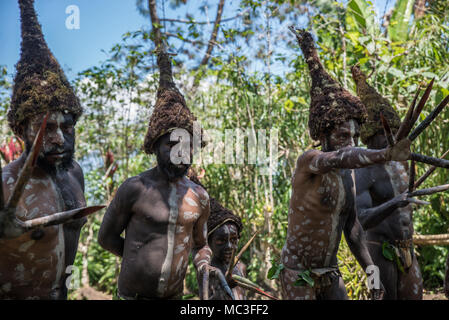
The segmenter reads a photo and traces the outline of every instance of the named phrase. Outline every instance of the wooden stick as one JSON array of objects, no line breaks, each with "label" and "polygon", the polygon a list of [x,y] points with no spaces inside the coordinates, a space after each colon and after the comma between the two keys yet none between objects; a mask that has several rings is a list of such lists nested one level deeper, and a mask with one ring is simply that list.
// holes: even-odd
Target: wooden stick
[{"label": "wooden stick", "polygon": [[388,123],[381,111],[380,116],[380,118],[383,126],[385,135],[389,146],[393,146],[395,144],[394,137],[391,128]]},{"label": "wooden stick", "polygon": [[437,167],[444,168],[449,168],[449,160],[442,159],[415,153],[411,153],[411,158],[409,158],[415,160],[413,161],[429,164]]},{"label": "wooden stick", "polygon": [[419,240],[414,243],[415,244],[421,246],[426,245],[443,246],[449,246],[449,239],[445,240]]},{"label": "wooden stick", "polygon": [[15,184],[12,192],[7,202],[6,207],[8,209],[14,209],[12,210],[8,210],[10,213],[15,215],[15,209],[17,205],[24,190],[26,184],[31,176],[33,169],[38,157],[41,148],[43,143],[43,138],[49,113],[48,112],[44,118],[40,128],[37,135],[35,139],[32,147],[19,174],[19,176]]},{"label": "wooden stick", "polygon": [[241,277],[237,275],[233,275],[233,280],[241,287],[245,289],[247,289],[258,294],[262,295],[274,300],[279,300],[279,299],[267,293],[261,288],[257,285],[252,282],[248,279]]},{"label": "wooden stick", "polygon": [[407,199],[409,203],[413,203],[419,205],[430,205],[430,202],[417,199],[411,198],[409,198]]},{"label": "wooden stick", "polygon": [[416,128],[408,137],[410,141],[412,141],[416,139],[435,119],[442,111],[446,106],[449,102],[449,95],[443,99],[437,107],[433,110],[431,112]]},{"label": "wooden stick", "polygon": [[228,278],[229,275],[231,275],[234,268],[235,251],[236,251],[234,247],[232,250],[231,258],[229,264],[228,269],[225,274],[225,278]]},{"label": "wooden stick", "polygon": [[232,271],[237,264],[243,254],[249,247],[252,242],[255,238],[259,231],[258,229],[254,234],[249,240],[242,248],[238,254],[237,255],[235,259],[233,264],[232,269]]},{"label": "wooden stick", "polygon": [[449,234],[428,235],[419,235],[415,234],[414,236],[413,234],[413,243],[417,245],[440,245],[438,246],[445,245],[449,245]]},{"label": "wooden stick", "polygon": [[418,190],[412,192],[407,196],[411,197],[427,195],[430,195],[436,193],[445,191],[449,189],[449,184],[444,184],[446,185],[441,185],[429,188]]},{"label": "wooden stick", "polygon": [[414,234],[413,236],[413,240],[444,240],[448,239],[449,241],[449,233],[445,234],[428,235],[424,235]]},{"label": "wooden stick", "polygon": [[410,127],[406,135],[408,135],[416,122],[428,99],[430,95],[430,93],[432,89],[435,78],[433,78],[427,87],[416,108],[413,113],[412,118],[410,123]]},{"label": "wooden stick", "polygon": [[403,139],[411,129],[410,124],[416,103],[418,97],[421,90],[419,86],[417,91],[411,104],[404,119],[401,124],[396,134],[396,141],[399,141]]},{"label": "wooden stick", "polygon": [[[415,182],[414,189],[418,188],[431,174],[436,170],[437,166],[431,166],[419,179]],[[444,159],[449,152],[449,148],[440,158],[440,159]]]},{"label": "wooden stick", "polygon": [[229,286],[229,285],[226,280],[224,275],[223,274],[220,270],[216,270],[215,273],[218,277],[222,287],[224,288],[227,293],[232,299],[233,300],[235,300],[234,294],[233,293]]},{"label": "wooden stick", "polygon": [[40,227],[45,227],[53,225],[65,223],[71,220],[75,220],[94,213],[106,207],[104,204],[99,206],[92,206],[74,209],[72,210],[51,214],[46,216],[30,220],[24,221],[19,220],[21,226],[28,230],[34,229]]}]

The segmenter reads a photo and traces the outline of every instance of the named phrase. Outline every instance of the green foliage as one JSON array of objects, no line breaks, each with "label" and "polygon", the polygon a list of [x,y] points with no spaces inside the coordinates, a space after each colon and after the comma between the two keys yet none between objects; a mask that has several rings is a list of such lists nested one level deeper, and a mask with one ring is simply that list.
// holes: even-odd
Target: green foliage
[{"label": "green foliage", "polygon": [[267,278],[271,280],[274,280],[279,278],[280,272],[284,269],[284,265],[282,263],[278,263],[276,258],[272,258],[271,263],[272,265],[267,274]]},{"label": "green foliage", "polygon": [[306,286],[306,285],[312,288],[314,287],[315,283],[314,279],[312,278],[311,273],[309,270],[306,270],[299,273],[297,278],[293,285],[296,286]]},{"label": "green foliage", "polygon": [[342,238],[337,256],[339,268],[347,291],[348,297],[352,300],[365,300],[369,299],[370,294],[367,285],[366,286],[367,280],[366,275],[364,271],[361,266],[357,263],[355,257],[352,255],[343,235]]},{"label": "green foliage", "polygon": [[395,6],[388,28],[388,32],[391,40],[394,41],[403,41],[407,40],[410,23],[413,11],[413,7],[415,2],[414,0],[397,0]]}]

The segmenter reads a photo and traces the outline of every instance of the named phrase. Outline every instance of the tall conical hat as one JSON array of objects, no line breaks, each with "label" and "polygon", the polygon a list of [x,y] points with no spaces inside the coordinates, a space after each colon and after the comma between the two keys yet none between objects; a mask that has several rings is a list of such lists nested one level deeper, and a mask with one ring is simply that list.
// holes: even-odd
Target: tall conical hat
[{"label": "tall conical hat", "polygon": [[368,118],[361,128],[361,141],[366,144],[370,138],[379,132],[383,132],[383,126],[380,117],[380,112],[385,117],[393,131],[399,129],[401,122],[399,115],[390,104],[387,99],[382,96],[371,86],[367,83],[365,74],[362,73],[359,67],[356,65],[351,68],[352,76],[356,84],[357,93],[367,110]]},{"label": "tall conical hat", "polygon": [[311,91],[310,89],[311,98],[309,118],[309,128],[312,139],[318,140],[321,133],[328,134],[335,126],[351,119],[356,120],[360,125],[366,120],[366,110],[359,98],[353,95],[343,87],[327,73],[321,63],[311,34],[304,30],[297,30],[296,36],[307,63],[312,81]]},{"label": "tall conical hat", "polygon": [[153,113],[152,113],[144,143],[144,149],[146,153],[150,154],[154,153],[154,144],[159,138],[177,128],[182,128],[193,134],[193,123],[196,119],[187,106],[184,98],[177,88],[173,80],[171,62],[168,54],[161,49],[158,49],[157,57],[157,61],[160,73],[159,86],[157,93],[157,98]]},{"label": "tall conical hat", "polygon": [[34,8],[34,0],[19,0],[22,39],[21,46],[21,56],[19,61],[16,66],[16,71],[10,108],[8,111],[8,122],[14,133],[20,136],[23,134],[22,127],[26,120],[35,115],[49,111],[59,111],[73,114],[76,121],[82,113],[82,108],[79,101],[59,64],[51,52],[46,43]]},{"label": "tall conical hat", "polygon": [[[239,236],[243,226],[240,217],[236,216],[233,211],[223,206],[219,201],[212,197],[210,197],[210,215],[207,222],[208,236],[210,235],[221,226],[228,222],[234,223],[236,225]],[[193,169],[190,169],[188,175],[189,179],[202,187],[206,190],[206,188],[202,185]]]}]

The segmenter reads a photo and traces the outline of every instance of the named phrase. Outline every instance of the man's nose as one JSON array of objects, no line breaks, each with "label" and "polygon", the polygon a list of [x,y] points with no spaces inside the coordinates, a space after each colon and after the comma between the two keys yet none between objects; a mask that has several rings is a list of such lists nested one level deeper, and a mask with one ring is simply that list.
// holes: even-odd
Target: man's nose
[{"label": "man's nose", "polygon": [[64,144],[64,137],[62,132],[60,128],[58,128],[50,137],[50,142],[55,145],[63,146]]}]

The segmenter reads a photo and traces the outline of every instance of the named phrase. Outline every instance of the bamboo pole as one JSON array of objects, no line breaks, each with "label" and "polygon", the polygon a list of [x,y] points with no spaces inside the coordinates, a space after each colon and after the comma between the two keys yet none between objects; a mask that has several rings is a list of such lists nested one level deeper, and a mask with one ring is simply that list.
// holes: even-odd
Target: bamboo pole
[{"label": "bamboo pole", "polygon": [[444,246],[449,245],[449,234],[426,235],[421,235],[415,234],[413,237],[413,243],[417,245],[440,245]]}]

